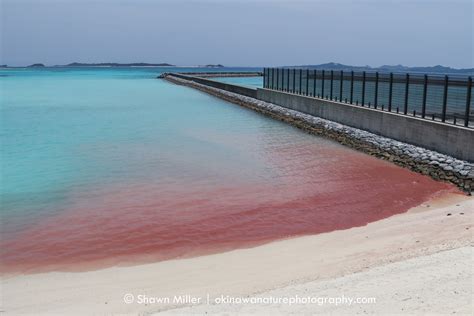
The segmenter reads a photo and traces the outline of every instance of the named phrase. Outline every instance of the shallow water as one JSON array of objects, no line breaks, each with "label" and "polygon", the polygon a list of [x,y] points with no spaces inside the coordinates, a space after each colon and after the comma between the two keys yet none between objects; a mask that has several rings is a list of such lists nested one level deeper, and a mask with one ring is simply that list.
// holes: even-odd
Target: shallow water
[{"label": "shallow water", "polygon": [[277,239],[359,226],[404,211],[441,192],[455,188],[344,147],[329,140],[309,135],[295,128],[189,88],[154,79],[160,72],[171,70],[157,68],[85,69],[27,69],[1,70],[1,221],[1,272],[30,272],[94,268],[183,257],[255,245]]},{"label": "shallow water", "polygon": [[254,87],[252,88],[258,87],[262,88],[263,86],[263,77],[223,77],[221,78],[212,78],[210,79],[233,84],[235,84],[250,87]]}]

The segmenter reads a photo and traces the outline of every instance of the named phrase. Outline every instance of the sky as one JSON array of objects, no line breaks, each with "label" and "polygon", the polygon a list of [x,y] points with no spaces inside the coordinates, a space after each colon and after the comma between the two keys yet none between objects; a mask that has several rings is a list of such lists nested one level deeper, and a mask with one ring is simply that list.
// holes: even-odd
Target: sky
[{"label": "sky", "polygon": [[316,64],[335,62],[352,65],[376,66],[402,64],[408,66],[431,66],[439,64],[456,68],[473,68],[474,17],[473,0],[323,0],[319,1],[219,0],[0,0],[0,63],[15,66],[43,63],[47,65],[66,64],[72,62],[131,62],[168,63],[184,66],[222,63],[227,66],[271,66]]}]

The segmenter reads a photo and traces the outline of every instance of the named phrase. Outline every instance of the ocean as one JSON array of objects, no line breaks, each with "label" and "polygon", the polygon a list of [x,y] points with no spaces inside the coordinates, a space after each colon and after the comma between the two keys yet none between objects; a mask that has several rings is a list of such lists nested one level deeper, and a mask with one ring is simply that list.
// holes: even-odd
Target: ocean
[{"label": "ocean", "polygon": [[[175,85],[156,78],[161,72],[180,71],[210,71],[197,68],[21,68],[0,70],[0,177],[0,214],[1,218],[0,273],[84,270],[194,256],[252,246],[280,239],[360,226],[402,212],[442,192],[457,190],[452,186],[428,178],[358,152],[326,139],[310,135],[294,127],[187,87]],[[256,87],[262,85],[262,78],[226,78],[221,80]]]}]

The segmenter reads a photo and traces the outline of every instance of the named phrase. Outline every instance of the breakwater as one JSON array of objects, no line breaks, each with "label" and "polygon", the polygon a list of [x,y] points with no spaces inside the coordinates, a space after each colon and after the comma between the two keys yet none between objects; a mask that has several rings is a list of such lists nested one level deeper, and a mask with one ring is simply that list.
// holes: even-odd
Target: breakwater
[{"label": "breakwater", "polygon": [[170,76],[202,84],[227,91],[254,98],[257,98],[257,89],[248,87],[221,82],[200,77],[188,74],[167,74],[162,78],[169,78]]},{"label": "breakwater", "polygon": [[[197,80],[188,76],[169,74],[164,78],[174,83],[192,87],[226,100],[252,109],[258,112],[289,123],[310,133],[325,136],[345,145],[412,170],[432,177],[437,180],[452,182],[470,195],[474,188],[474,164],[470,161],[459,159],[440,152],[382,136],[360,128],[356,128],[323,118],[331,108],[326,107],[320,112],[321,116],[316,116],[293,109],[299,102],[293,98],[288,98],[287,107],[266,101],[271,97],[265,96],[265,93],[282,93],[263,89],[254,89],[256,97],[239,94],[234,87],[228,90],[228,86],[235,86],[201,78]],[[458,133],[453,129],[459,129],[467,135],[460,140],[465,144],[459,143],[460,151],[469,152],[472,148],[473,135],[471,130],[450,126],[453,130],[448,135],[453,145],[459,141],[454,133]],[[422,121],[414,123],[414,127],[423,128],[425,123],[442,124],[435,122]],[[321,102],[330,102],[326,106],[337,104],[337,102],[317,100]],[[307,97],[291,95],[294,97],[311,99]],[[375,121],[384,119],[371,117]],[[391,124],[402,124],[395,120]],[[365,120],[370,125],[370,119]],[[406,129],[405,135],[410,135]],[[404,118],[416,120],[416,118]],[[372,109],[361,109],[370,111]]]},{"label": "breakwater", "polygon": [[[225,77],[254,77],[263,76],[263,72],[194,72],[190,73],[181,73],[182,75],[186,75],[196,77],[208,78]],[[164,78],[168,75],[171,74],[176,75],[180,75],[177,73],[171,73],[167,72],[169,73],[163,73],[158,76],[158,78]]]}]

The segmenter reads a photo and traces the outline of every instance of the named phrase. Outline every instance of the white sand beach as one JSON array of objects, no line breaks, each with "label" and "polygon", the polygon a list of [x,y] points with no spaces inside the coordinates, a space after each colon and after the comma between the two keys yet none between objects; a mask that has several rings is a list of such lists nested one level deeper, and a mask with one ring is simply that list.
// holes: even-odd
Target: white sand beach
[{"label": "white sand beach", "polygon": [[[2,278],[1,284],[2,310],[5,315],[31,314],[40,315],[76,315],[95,314],[99,315],[168,313],[175,314],[292,314],[330,313],[365,314],[435,313],[442,314],[473,314],[472,255],[474,198],[453,194],[421,205],[405,213],[360,227],[318,235],[281,240],[257,247],[192,258],[126,267],[115,267],[95,271],[71,273],[55,272]],[[239,297],[316,297],[375,298],[377,302],[369,304],[293,304],[211,304],[220,296]],[[179,295],[188,295],[177,300]]]},{"label": "white sand beach", "polygon": [[[376,315],[387,314],[451,314],[472,315],[473,308],[472,289],[472,261],[474,252],[472,247],[464,247],[396,262],[337,278],[292,285],[262,293],[256,296],[253,304],[232,303],[205,304],[170,310],[159,314],[168,315],[181,315],[185,314],[200,315],[206,314],[283,315],[316,313],[317,314],[372,314]],[[286,298],[293,298],[293,303],[259,303],[258,298]],[[312,302],[308,297],[315,298]],[[355,299],[362,299],[358,303]]]}]

